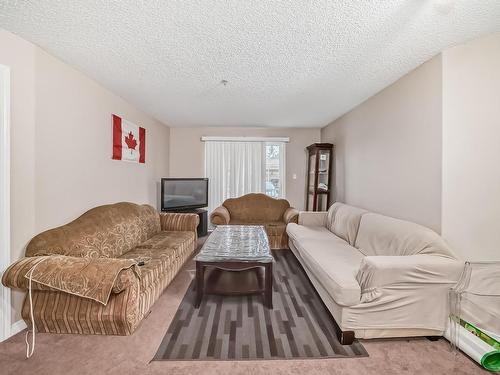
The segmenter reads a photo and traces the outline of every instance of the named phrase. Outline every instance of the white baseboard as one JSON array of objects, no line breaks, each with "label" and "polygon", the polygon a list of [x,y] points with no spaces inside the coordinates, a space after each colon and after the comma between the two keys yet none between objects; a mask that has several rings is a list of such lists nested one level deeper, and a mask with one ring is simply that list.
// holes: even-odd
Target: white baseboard
[{"label": "white baseboard", "polygon": [[24,320],[23,321],[22,319],[17,321],[11,325],[11,329],[10,336],[12,336],[18,333],[27,328],[27,326]]}]

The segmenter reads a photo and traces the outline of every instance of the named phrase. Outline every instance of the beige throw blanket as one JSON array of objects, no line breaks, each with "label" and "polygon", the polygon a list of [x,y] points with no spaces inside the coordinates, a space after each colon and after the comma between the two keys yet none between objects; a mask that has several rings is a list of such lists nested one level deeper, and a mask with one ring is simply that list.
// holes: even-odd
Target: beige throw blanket
[{"label": "beige throw blanket", "polygon": [[29,279],[31,273],[32,282],[40,284],[67,293],[94,300],[106,306],[116,280],[122,270],[131,269],[140,278],[140,272],[136,263],[133,259],[99,258],[92,258],[74,257],[59,255],[50,255],[52,256],[36,257],[41,259],[36,264],[33,270],[26,273],[25,278]]}]

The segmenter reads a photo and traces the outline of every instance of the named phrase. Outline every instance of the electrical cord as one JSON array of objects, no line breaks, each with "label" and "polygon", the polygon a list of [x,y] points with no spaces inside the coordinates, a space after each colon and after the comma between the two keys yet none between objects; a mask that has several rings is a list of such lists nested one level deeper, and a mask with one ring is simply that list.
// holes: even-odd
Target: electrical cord
[{"label": "electrical cord", "polygon": [[[26,349],[26,358],[30,359],[29,358],[34,354],[35,344],[36,328],[33,311],[32,285],[32,279],[33,273],[37,266],[47,258],[45,257],[38,262],[32,266],[26,275],[29,279],[28,290],[29,301],[30,307],[30,312],[31,326],[26,333],[25,337]],[[32,334],[31,346],[30,344],[29,338],[30,330]]]}]

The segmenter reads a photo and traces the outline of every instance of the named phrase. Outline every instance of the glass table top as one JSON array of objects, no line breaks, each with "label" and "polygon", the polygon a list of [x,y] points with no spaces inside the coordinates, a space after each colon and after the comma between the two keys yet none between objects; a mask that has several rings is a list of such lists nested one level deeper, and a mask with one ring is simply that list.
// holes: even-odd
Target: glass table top
[{"label": "glass table top", "polygon": [[267,263],[275,261],[270,250],[268,238],[266,234],[263,226],[253,225],[222,225],[217,227],[208,238],[199,253],[195,258],[196,261],[211,262],[256,262]]}]

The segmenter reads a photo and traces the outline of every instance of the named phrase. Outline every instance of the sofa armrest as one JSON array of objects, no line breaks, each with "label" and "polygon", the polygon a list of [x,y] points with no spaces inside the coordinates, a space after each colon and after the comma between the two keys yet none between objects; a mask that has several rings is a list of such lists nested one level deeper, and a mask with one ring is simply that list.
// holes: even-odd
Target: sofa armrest
[{"label": "sofa armrest", "polygon": [[223,206],[218,206],[215,210],[214,209],[210,215],[210,220],[212,224],[217,225],[225,225],[229,224],[230,220],[230,214],[228,210]]},{"label": "sofa armrest", "polygon": [[138,278],[138,274],[131,268],[127,269],[120,271],[113,285],[112,289],[112,293],[117,294],[127,289],[137,282]]},{"label": "sofa armrest", "polygon": [[[72,274],[79,275],[71,281],[73,289],[82,281],[82,288],[85,283],[85,277],[96,273],[97,270],[107,273],[108,270],[116,274],[116,278],[109,281],[112,293],[119,293],[135,283],[139,276],[139,271],[134,267],[135,261],[127,259],[103,258],[87,258],[58,255],[25,257],[10,265],[3,274],[2,279],[2,284],[9,288],[27,290],[29,286],[29,273],[34,268],[43,267],[43,271],[49,279],[55,279],[48,284],[40,283],[34,280],[32,283],[32,290],[53,290],[64,291],[62,287],[56,284],[56,280],[58,276],[62,279]],[[87,268],[90,270],[89,275],[82,275],[81,268]],[[103,280],[97,280],[98,284]]]},{"label": "sofa armrest", "polygon": [[407,256],[366,256],[362,261],[356,277],[363,293],[375,288],[393,285],[409,285],[425,287],[431,287],[439,285],[449,285],[450,288],[457,283],[464,269],[464,262],[455,259],[434,255],[419,254]]},{"label": "sofa armrest", "polygon": [[327,212],[320,212],[300,211],[298,217],[298,223],[299,225],[310,226],[321,226],[325,227],[326,223]]},{"label": "sofa armrest", "polygon": [[[45,260],[49,256],[37,256],[35,257],[26,257],[22,258],[9,266],[4,272],[2,276],[2,284],[6,287],[14,289],[18,289],[27,290],[29,281],[28,278],[25,277],[28,273],[35,265],[41,261]],[[34,283],[33,282],[32,287],[33,290],[49,290],[50,288],[40,284]]]},{"label": "sofa armrest", "polygon": [[199,221],[199,215],[192,213],[160,213],[161,231],[192,231],[196,232]]},{"label": "sofa armrest", "polygon": [[285,223],[285,224],[292,223],[297,223],[298,221],[299,211],[296,209],[292,207],[290,207],[286,209],[283,215],[283,219]]}]

